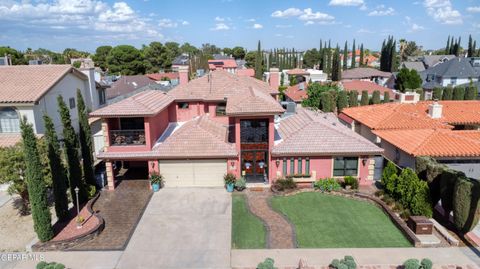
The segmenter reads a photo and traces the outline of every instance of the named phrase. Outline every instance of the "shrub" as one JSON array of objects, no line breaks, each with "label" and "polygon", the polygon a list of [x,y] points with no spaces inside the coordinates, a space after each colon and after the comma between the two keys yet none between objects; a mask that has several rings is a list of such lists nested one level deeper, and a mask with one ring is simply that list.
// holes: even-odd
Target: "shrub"
[{"label": "shrub", "polygon": [[86,190],[87,188],[88,199],[90,199],[94,197],[96,193],[96,186],[94,185],[87,185],[87,186]]},{"label": "shrub", "polygon": [[239,191],[241,191],[245,189],[246,187],[246,181],[244,177],[242,177],[238,179],[235,182],[235,188]]},{"label": "shrub", "polygon": [[378,190],[376,191],[375,191],[374,195],[377,197],[383,196],[384,194],[384,190]]},{"label": "shrub", "polygon": [[404,269],[418,269],[420,268],[420,264],[419,260],[415,259],[409,259],[403,263]]},{"label": "shrub", "polygon": [[442,206],[444,210],[447,215],[453,210],[453,205],[455,185],[457,178],[466,176],[463,173],[448,169],[443,171],[440,177],[440,198],[442,202]]},{"label": "shrub", "polygon": [[42,261],[36,265],[36,269],[64,269],[65,267],[64,265],[59,263],[53,262],[49,263]]},{"label": "shrub", "polygon": [[290,189],[295,189],[297,186],[296,182],[294,181],[292,177],[287,177],[285,178],[281,178],[276,180],[274,184],[274,188],[279,191],[282,191]]},{"label": "shrub", "polygon": [[332,261],[329,266],[332,268],[339,269],[356,269],[357,265],[352,256],[345,256],[344,259],[339,260],[337,259],[332,260]]},{"label": "shrub", "polygon": [[453,209],[454,223],[456,228],[464,233],[466,233],[472,230],[478,222],[479,218],[479,212],[478,212],[480,196],[480,186],[478,182],[464,178],[458,178],[455,185],[453,205]]},{"label": "shrub", "polygon": [[224,175],[224,180],[225,184],[234,184],[236,180],[236,179],[235,175],[231,173],[226,173],[228,174]]},{"label": "shrub", "polygon": [[359,185],[359,184],[358,180],[354,177],[350,176],[346,176],[344,179],[344,185],[347,186],[351,186],[352,189],[358,189]]},{"label": "shrub", "polygon": [[407,208],[403,210],[400,214],[400,216],[401,218],[406,220],[407,219],[411,216],[411,213],[409,209]]},{"label": "shrub", "polygon": [[163,180],[163,176],[157,172],[153,171],[154,172],[151,172],[149,177],[150,179],[151,184],[159,184],[161,185]]},{"label": "shrub", "polygon": [[393,163],[389,161],[386,166],[383,170],[382,175],[381,182],[385,190],[388,194],[393,194],[393,193],[395,186],[394,182],[391,178],[398,173],[398,170],[394,163]]},{"label": "shrub", "polygon": [[264,262],[262,262],[257,265],[257,269],[276,269],[278,268],[274,267],[274,260],[271,258],[266,258]]},{"label": "shrub", "polygon": [[421,265],[423,269],[432,269],[433,265],[433,263],[430,259],[426,258],[425,258],[421,260]]},{"label": "shrub", "polygon": [[333,178],[326,178],[328,179],[323,179],[317,180],[314,184],[314,188],[317,189],[318,189],[323,192],[339,191],[341,188],[340,184]]}]

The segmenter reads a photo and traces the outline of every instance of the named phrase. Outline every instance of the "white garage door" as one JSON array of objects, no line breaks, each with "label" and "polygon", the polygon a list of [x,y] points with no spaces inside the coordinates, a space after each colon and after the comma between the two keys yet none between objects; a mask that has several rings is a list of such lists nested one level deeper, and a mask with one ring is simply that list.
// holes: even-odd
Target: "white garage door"
[{"label": "white garage door", "polygon": [[224,186],[223,177],[227,170],[227,164],[226,160],[170,160],[164,161],[160,160],[160,173],[165,177],[165,187],[186,187],[191,186],[214,187]]}]

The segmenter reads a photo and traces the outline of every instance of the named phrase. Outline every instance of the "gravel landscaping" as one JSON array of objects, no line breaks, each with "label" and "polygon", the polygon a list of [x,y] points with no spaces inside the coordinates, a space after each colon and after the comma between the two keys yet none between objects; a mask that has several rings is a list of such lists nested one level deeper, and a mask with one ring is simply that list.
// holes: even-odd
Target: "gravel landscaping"
[{"label": "gravel landscaping", "polygon": [[14,198],[0,207],[0,252],[11,251],[25,251],[26,245],[30,243],[36,236],[33,227],[33,220],[31,215],[21,216],[18,211],[14,206]]}]

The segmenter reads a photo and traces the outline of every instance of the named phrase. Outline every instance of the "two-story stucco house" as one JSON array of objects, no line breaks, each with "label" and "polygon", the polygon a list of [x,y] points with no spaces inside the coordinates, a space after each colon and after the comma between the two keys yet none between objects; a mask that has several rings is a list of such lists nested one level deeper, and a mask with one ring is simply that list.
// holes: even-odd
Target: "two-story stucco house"
[{"label": "two-story stucco house", "polygon": [[122,167],[140,171],[146,179],[149,172],[158,171],[165,177],[166,186],[223,186],[223,176],[227,173],[245,177],[248,183],[270,183],[278,178],[297,174],[297,180],[305,184],[321,178],[351,176],[359,178],[361,184],[372,183],[373,165],[373,156],[381,154],[382,150],[359,135],[344,126],[331,114],[301,109],[289,116],[284,116],[284,110],[277,100],[278,90],[267,83],[250,77],[238,76],[223,70],[212,71],[207,75],[189,82],[184,70],[180,70],[180,85],[167,93],[159,91],[145,91],[93,112],[90,116],[102,118],[106,146],[97,158],[105,160],[109,189],[115,189],[118,170]]}]

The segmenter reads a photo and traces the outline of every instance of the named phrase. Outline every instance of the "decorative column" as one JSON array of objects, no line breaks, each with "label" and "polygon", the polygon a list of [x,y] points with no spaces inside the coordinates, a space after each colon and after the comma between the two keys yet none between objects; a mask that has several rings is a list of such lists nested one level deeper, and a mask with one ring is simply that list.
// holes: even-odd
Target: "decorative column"
[{"label": "decorative column", "polygon": [[105,162],[106,168],[107,178],[108,186],[108,190],[114,190],[115,188],[115,184],[114,173],[115,173],[113,169],[113,165],[111,161],[107,161]]}]

